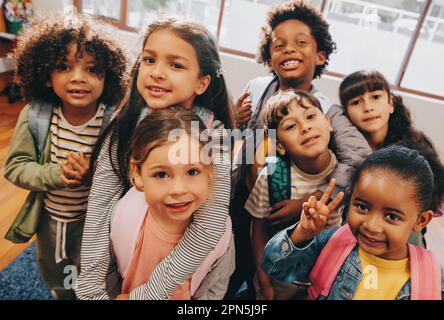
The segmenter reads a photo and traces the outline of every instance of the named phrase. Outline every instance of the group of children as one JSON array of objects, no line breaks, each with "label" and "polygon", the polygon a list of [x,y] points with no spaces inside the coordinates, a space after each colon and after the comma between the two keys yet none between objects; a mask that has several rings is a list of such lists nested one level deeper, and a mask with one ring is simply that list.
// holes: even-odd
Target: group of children
[{"label": "group of children", "polygon": [[[430,140],[413,126],[410,114],[399,96],[392,93],[386,79],[377,71],[360,71],[347,76],[340,85],[340,105],[333,104],[312,86],[312,80],[322,75],[335,48],[327,22],[309,2],[295,0],[270,9],[260,42],[258,62],[267,65],[272,76],[253,79],[235,104],[230,99],[215,42],[208,30],[198,23],[163,17],[149,24],[144,33],[142,51],[127,78],[127,59],[105,24],[85,16],[37,19],[21,33],[16,51],[16,79],[29,103],[20,114],[5,166],[6,179],[32,192],[5,237],[14,242],[25,242],[37,235],[37,259],[43,278],[55,299],[287,299],[442,299],[441,269],[434,255],[425,249],[423,234],[433,215],[439,215],[444,191],[444,168]],[[235,152],[225,141],[229,139],[227,129],[266,129],[263,135],[246,135],[241,148]],[[80,272],[74,290],[65,286],[65,266],[76,266]],[[244,162],[248,145],[254,146],[255,160],[252,165]],[[377,276],[369,280],[366,271],[375,267]]]}]

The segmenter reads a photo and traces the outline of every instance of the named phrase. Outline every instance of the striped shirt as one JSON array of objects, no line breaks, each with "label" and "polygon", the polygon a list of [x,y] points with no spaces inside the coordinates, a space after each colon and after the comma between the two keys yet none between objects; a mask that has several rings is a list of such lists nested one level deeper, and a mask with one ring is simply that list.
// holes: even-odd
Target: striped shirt
[{"label": "striped shirt", "polygon": [[[104,105],[100,105],[95,116],[85,123],[78,126],[74,126],[69,123],[63,115],[61,107],[54,108],[50,128],[51,148],[51,163],[57,164],[67,159],[67,155],[71,152],[83,152],[85,156],[90,156],[95,145],[101,129],[105,107]],[[88,199],[90,187],[86,186],[80,186],[75,188],[66,188],[46,191],[44,201],[44,208],[54,220],[62,222],[71,222],[83,219],[86,213]]]},{"label": "striped shirt", "polygon": [[[195,213],[194,218],[176,247],[154,270],[148,282],[138,287],[130,293],[130,299],[139,299],[162,300],[168,299],[180,284],[191,277],[198,267],[215,247],[225,231],[226,222],[230,200],[231,178],[231,149],[223,144],[213,149],[214,168],[215,176],[213,187],[214,193]],[[89,200],[82,241],[81,256],[81,272],[77,280],[75,292],[79,299],[110,299],[106,287],[106,278],[110,264],[115,263],[111,260],[110,247],[110,225],[112,212],[117,202],[124,194],[124,188],[122,182],[112,169],[111,159],[117,164],[117,139],[112,140],[110,131],[105,139],[99,155],[97,166],[93,179]],[[215,121],[212,126],[211,135],[213,141],[222,141],[228,135],[220,121]]]},{"label": "striped shirt", "polygon": [[[312,175],[313,174],[308,174],[299,169],[294,163],[292,163],[290,172],[291,176],[291,199],[298,200],[303,198],[319,189],[319,187],[326,183],[329,176],[332,173],[336,166],[337,162],[336,158],[333,152],[329,150],[331,156],[331,160],[328,166],[323,171],[318,174]],[[265,166],[259,175],[253,188],[245,204],[245,208],[250,214],[256,218],[261,219],[271,214],[271,210],[269,200],[268,180],[267,169]]]}]

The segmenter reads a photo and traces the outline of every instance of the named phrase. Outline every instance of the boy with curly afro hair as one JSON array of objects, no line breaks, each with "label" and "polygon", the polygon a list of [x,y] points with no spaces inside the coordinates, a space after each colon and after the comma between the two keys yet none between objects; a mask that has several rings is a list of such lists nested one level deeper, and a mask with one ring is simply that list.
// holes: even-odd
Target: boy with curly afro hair
[{"label": "boy with curly afro hair", "polygon": [[[262,128],[262,114],[268,101],[275,93],[290,89],[307,91],[320,101],[323,111],[329,117],[333,130],[331,141],[331,148],[336,154],[339,163],[331,175],[336,181],[336,187],[332,196],[334,197],[347,186],[349,177],[354,168],[372,151],[359,131],[349,120],[340,106],[333,104],[311,84],[314,79],[321,76],[329,62],[330,55],[335,51],[336,47],[329,31],[329,25],[323,16],[309,1],[295,0],[273,7],[268,11],[265,25],[262,30],[257,59],[258,63],[264,63],[272,74],[269,76],[256,78],[250,81],[236,104],[236,120],[238,127],[256,130]],[[233,294],[241,281],[246,280],[252,285],[252,275],[257,271],[259,289],[257,293],[261,299],[275,296],[268,277],[260,268],[260,259],[254,259],[251,254],[252,250],[250,240],[254,243],[254,239],[249,239],[251,222],[245,210],[244,205],[268,154],[275,150],[269,141],[259,130],[254,134],[247,134],[241,150],[236,157],[235,163],[240,164],[236,167],[233,175],[235,194],[230,210],[237,240],[236,251],[238,264],[228,291]],[[282,229],[298,221],[303,203],[309,196],[299,200],[284,200],[275,204],[272,209],[273,214],[263,220],[267,227]],[[253,151],[245,149],[254,147],[255,159],[253,165],[246,164],[245,156]],[[330,216],[329,225],[338,225],[341,221],[340,214]],[[312,194],[319,198],[327,187],[327,183]],[[255,247],[254,252],[262,252],[263,248]],[[311,134],[310,128],[297,128],[306,131]]]},{"label": "boy with curly afro hair", "polygon": [[75,295],[72,286],[73,279],[65,278],[79,273],[81,241],[91,180],[90,157],[100,133],[106,126],[112,113],[125,95],[127,60],[123,51],[113,39],[112,27],[87,16],[78,15],[64,17],[58,13],[47,17],[35,19],[21,31],[15,51],[16,65],[15,79],[21,88],[28,103],[21,112],[14,133],[5,165],[4,175],[12,183],[31,192],[5,237],[14,242],[26,242],[37,233],[37,259],[42,277],[55,299],[74,299]]}]

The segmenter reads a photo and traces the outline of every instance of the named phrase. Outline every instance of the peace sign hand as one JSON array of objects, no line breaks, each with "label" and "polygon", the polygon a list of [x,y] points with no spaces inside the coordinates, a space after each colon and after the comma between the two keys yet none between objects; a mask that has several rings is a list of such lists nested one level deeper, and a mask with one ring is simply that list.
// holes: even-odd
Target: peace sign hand
[{"label": "peace sign hand", "polygon": [[313,196],[310,197],[308,201],[303,204],[303,209],[301,215],[300,223],[294,231],[292,235],[292,240],[296,244],[295,240],[302,241],[311,240],[325,228],[328,217],[337,207],[341,202],[344,196],[344,192],[340,192],[327,206],[327,202],[333,192],[335,185],[335,179],[332,179],[327,189],[319,201]]}]

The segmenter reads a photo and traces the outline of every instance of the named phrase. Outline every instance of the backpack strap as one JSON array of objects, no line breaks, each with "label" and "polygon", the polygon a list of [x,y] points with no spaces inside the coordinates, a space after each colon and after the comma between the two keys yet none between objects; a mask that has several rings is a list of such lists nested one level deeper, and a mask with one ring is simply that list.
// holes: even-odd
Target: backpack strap
[{"label": "backpack strap", "polygon": [[50,125],[53,111],[53,105],[42,101],[37,100],[33,100],[30,104],[30,108],[28,116],[28,127],[31,133],[35,140],[37,149],[37,159],[40,159],[42,152],[43,147],[45,142],[48,135]]},{"label": "backpack strap", "polygon": [[252,108],[253,112],[257,107],[259,103],[263,99],[266,94],[268,90],[267,90],[271,83],[275,80],[275,76],[266,76],[262,77],[259,77],[252,80],[249,84],[247,89],[250,93],[249,97],[247,98],[252,100]]},{"label": "backpack strap", "polygon": [[208,128],[210,128],[214,121],[214,113],[206,108],[196,105],[194,106],[193,107],[193,111],[194,111],[196,115],[198,115],[206,126]]},{"label": "backpack strap", "polygon": [[278,155],[275,156],[267,157],[266,162],[268,179],[268,183],[269,201],[271,207],[277,202],[291,198],[291,168],[290,161]]},{"label": "backpack strap", "polygon": [[441,300],[441,272],[439,264],[435,254],[431,251],[427,250],[423,248],[408,244],[411,281],[411,300]]},{"label": "backpack strap", "polygon": [[312,300],[317,299],[320,295],[324,296],[328,296],[335,279],[340,269],[355,246],[357,242],[350,229],[348,224],[345,224],[334,233],[320,253],[312,270],[309,275],[312,285],[308,288],[308,292]]},{"label": "backpack strap", "polygon": [[118,259],[117,260],[118,269],[121,275],[125,276],[136,247],[138,234],[149,208],[146,202],[144,193],[132,187],[116,204],[112,213],[110,223],[110,237],[115,255]]},{"label": "backpack strap", "polygon": [[111,106],[105,105],[105,109],[103,114],[102,125],[100,130],[99,135],[102,134],[102,133],[109,123],[111,119],[111,117],[114,112],[116,108],[115,106]]}]

